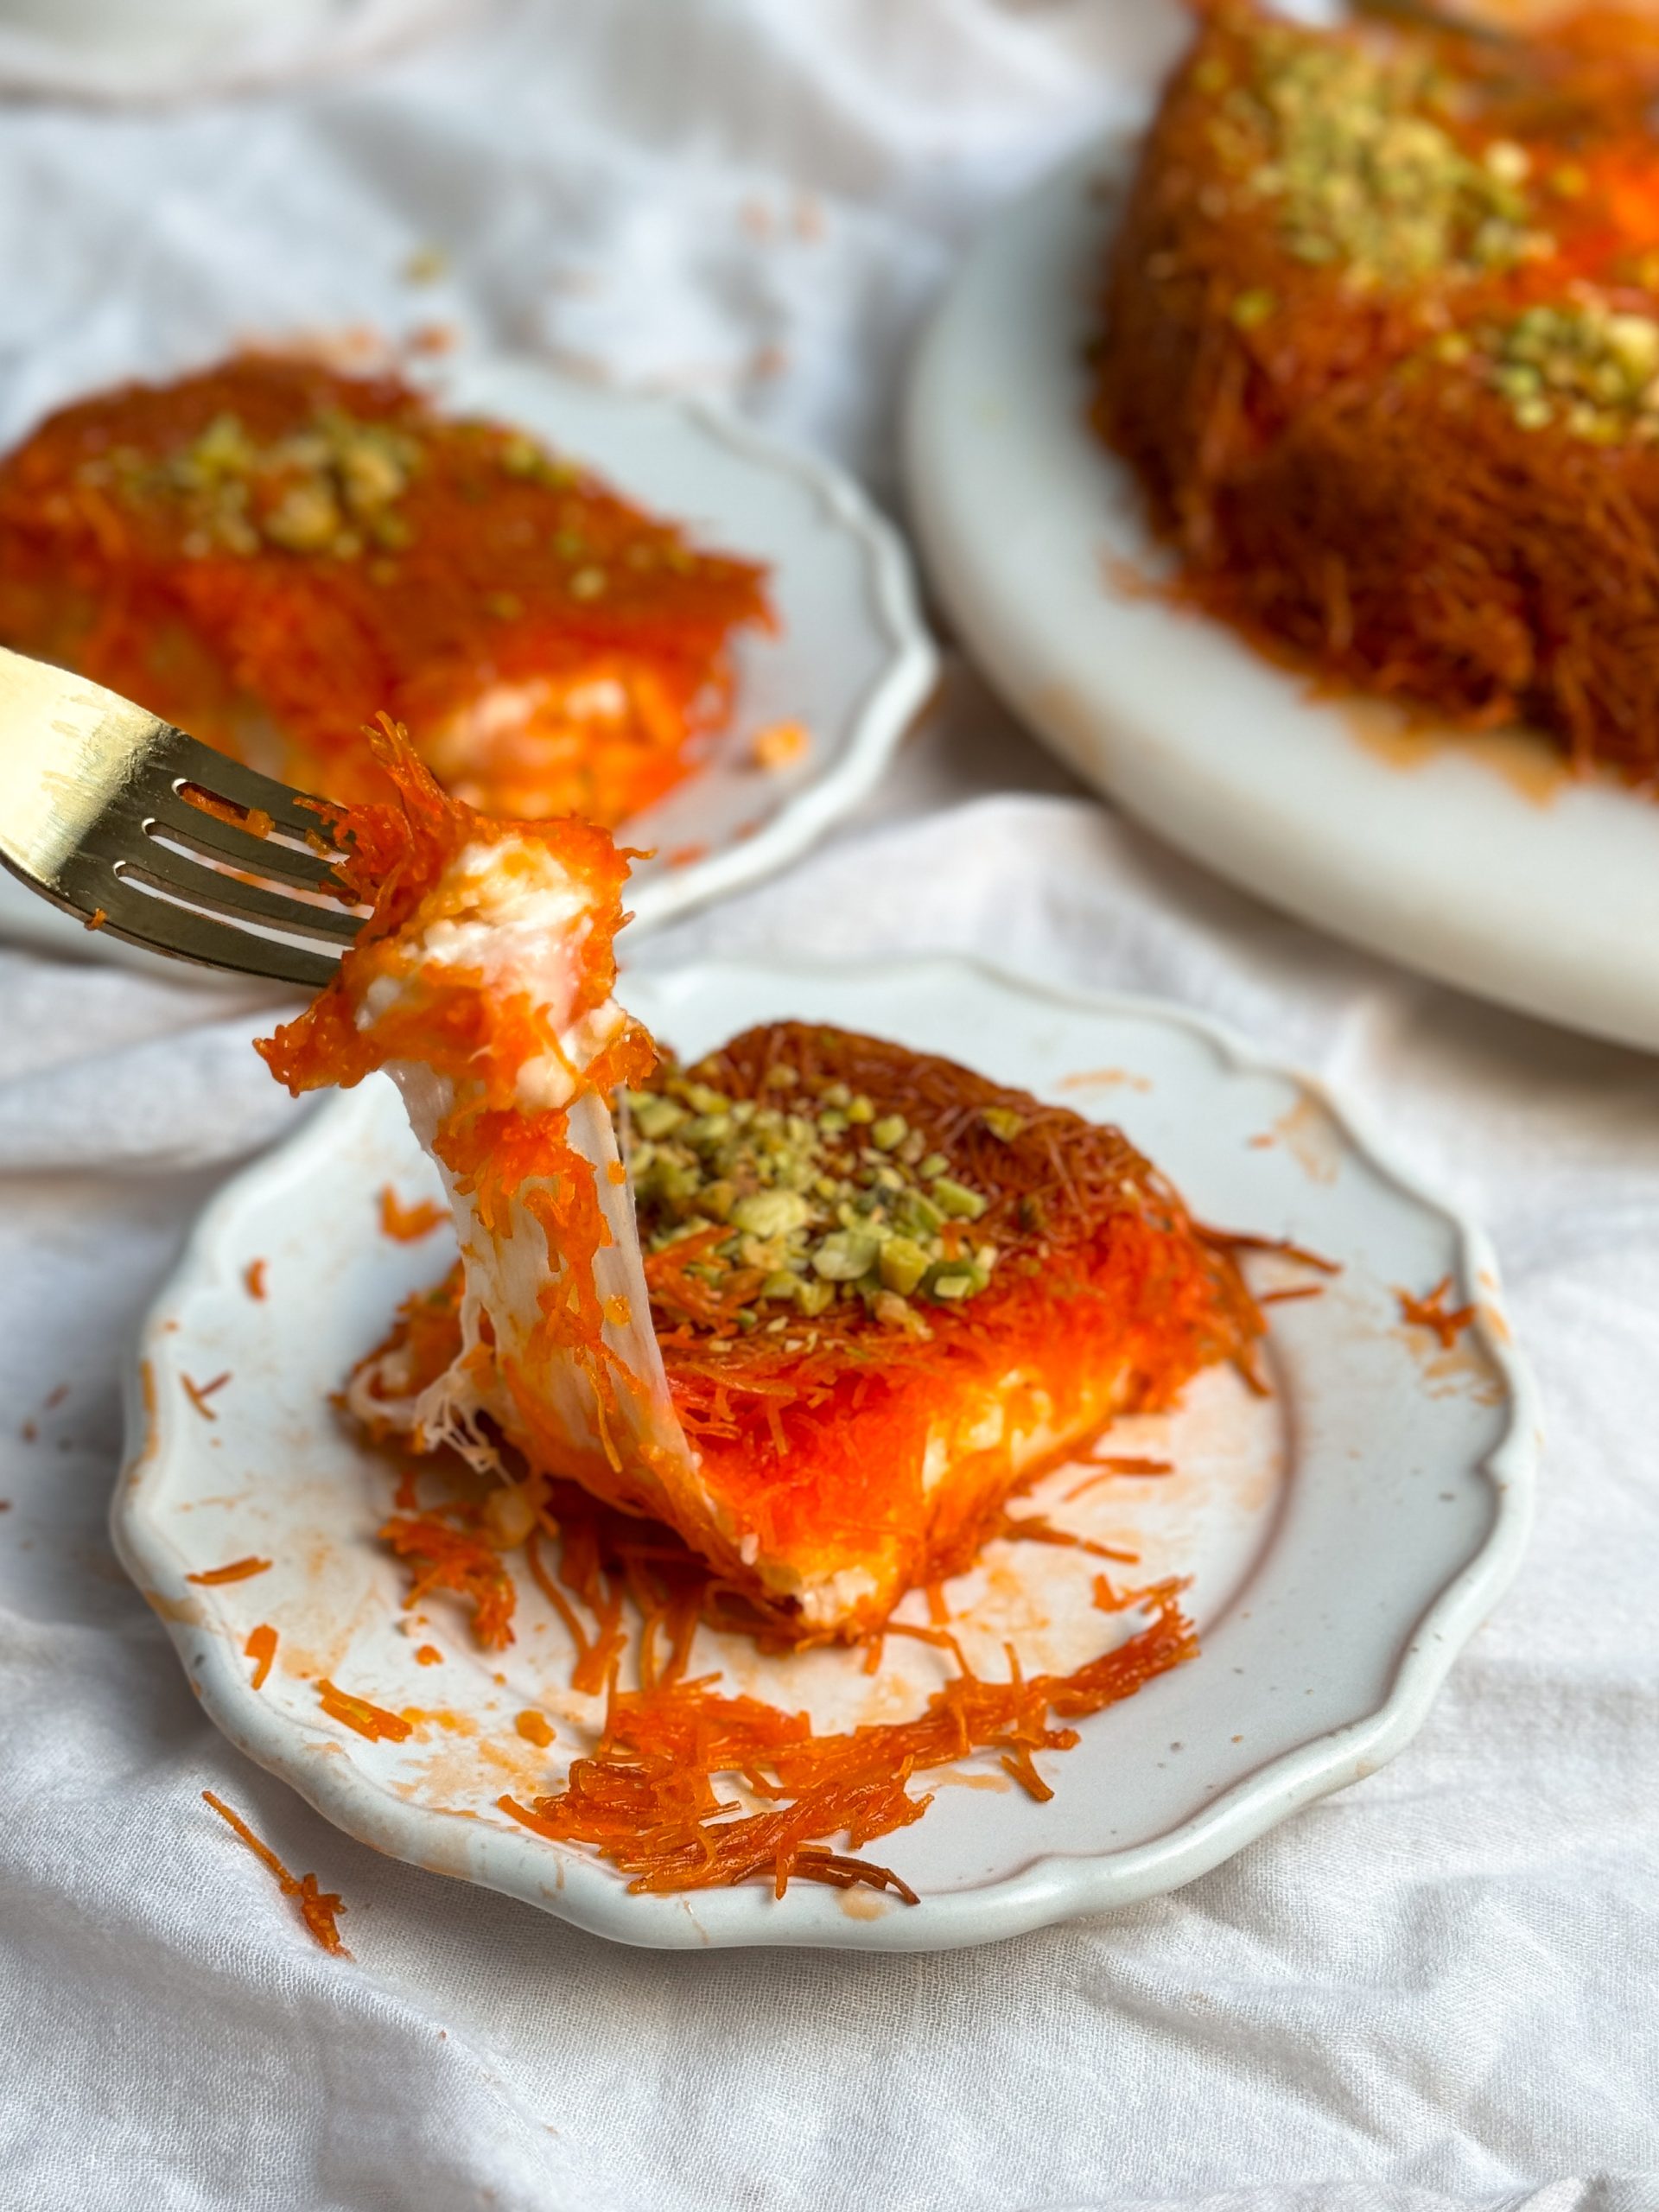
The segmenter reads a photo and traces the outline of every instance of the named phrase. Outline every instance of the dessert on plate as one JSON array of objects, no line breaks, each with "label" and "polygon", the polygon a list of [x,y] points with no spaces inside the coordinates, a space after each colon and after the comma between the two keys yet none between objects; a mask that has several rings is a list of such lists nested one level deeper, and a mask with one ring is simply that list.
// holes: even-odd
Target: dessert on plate
[{"label": "dessert on plate", "polygon": [[0,642],[79,671],[266,772],[348,804],[378,789],[363,731],[383,711],[398,717],[441,784],[499,816],[577,814],[610,826],[638,814],[695,769],[698,741],[719,728],[730,707],[734,638],[770,621],[763,571],[754,563],[697,548],[678,525],[645,513],[524,433],[492,422],[448,418],[395,375],[352,376],[303,358],[250,353],[164,385],[133,385],[66,407],[0,461]]},{"label": "dessert on plate", "polygon": [[1178,556],[1178,594],[1332,686],[1388,696],[1441,723],[1473,728],[1522,721],[1548,733],[1580,766],[1605,766],[1644,789],[1659,770],[1659,176],[1649,111],[1659,81],[1659,41],[1651,18],[1582,10],[1531,37],[1497,37],[1371,19],[1328,31],[1287,22],[1245,0],[1210,6],[1147,140],[1112,251],[1093,404],[1096,427],[1138,477],[1155,531]]},{"label": "dessert on plate", "polygon": [[403,809],[362,808],[345,819],[354,888],[380,893],[376,924],[316,1005],[263,1048],[276,1075],[297,1090],[391,1071],[421,1138],[443,1168],[460,1230],[461,1270],[357,1376],[352,1404],[367,1421],[523,1478],[567,1478],[619,1511],[662,1521],[787,1641],[853,1640],[880,1626],[904,1592],[964,1567],[1015,1484],[1096,1434],[1115,1414],[1164,1407],[1202,1365],[1248,1352],[1255,1315],[1230,1255],[1195,1226],[1176,1194],[1118,1131],[991,1083],[947,1060],[842,1031],[785,1021],[751,1031],[689,1069],[665,1059],[614,1002],[612,945],[626,864],[601,831],[571,821],[527,825],[483,820],[405,773]]},{"label": "dessert on plate", "polygon": [[[447,1587],[470,1602],[481,1642],[512,1640],[516,1550],[574,1634],[576,1688],[609,1694],[601,1741],[558,1796],[507,1808],[549,1835],[598,1844],[646,1887],[674,1888],[794,1872],[836,1882],[891,1878],[816,1840],[844,1833],[853,1844],[920,1815],[907,1776],[987,1745],[1039,1796],[1030,1751],[1076,1740],[1052,1719],[1098,1710],[1196,1649],[1173,1587],[1096,1592],[1103,1610],[1149,1618],[1073,1675],[983,1682],[963,1671],[915,1720],[815,1738],[804,1716],[718,1694],[685,1669],[699,1619],[780,1646],[861,1642],[874,1656],[900,1597],[969,1566],[1020,1484],[1092,1439],[1116,1414],[1165,1407],[1200,1369],[1230,1358],[1249,1372],[1262,1322],[1231,1255],[1122,1135],[930,1055],[819,1024],[768,1023],[689,1066],[659,1052],[613,996],[625,859],[592,824],[490,820],[439,791],[406,748],[386,742],[397,799],[340,811],[341,882],[375,914],[318,1001],[260,1047],[276,1077],[297,1091],[390,1072],[451,1199],[461,1259],[348,1379],[346,1411],[404,1463],[399,1514],[382,1533],[411,1569],[415,1596]],[[734,1770],[783,1808],[721,1823],[709,1777]],[[422,1505],[416,1483],[448,1467],[467,1478],[446,1503]],[[625,1593],[645,1617],[626,1685]],[[541,1537],[562,1541],[561,1587],[540,1564]]]}]

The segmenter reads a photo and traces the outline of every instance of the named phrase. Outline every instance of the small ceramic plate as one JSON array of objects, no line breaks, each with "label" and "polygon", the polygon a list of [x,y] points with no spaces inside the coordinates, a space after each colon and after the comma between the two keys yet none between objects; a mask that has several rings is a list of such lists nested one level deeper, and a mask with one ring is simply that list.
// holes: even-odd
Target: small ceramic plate
[{"label": "small ceramic plate", "polygon": [[[628,978],[627,1002],[660,1035],[695,1056],[754,1021],[793,1015],[862,1028],[947,1055],[1128,1128],[1210,1223],[1305,1243],[1342,1267],[1327,1279],[1268,1255],[1251,1265],[1255,1287],[1321,1292],[1270,1306],[1272,1394],[1252,1398],[1230,1370],[1201,1376],[1178,1413],[1117,1424],[1101,1452],[1173,1466],[1173,1474],[1120,1473],[1085,1462],[1048,1477],[1031,1508],[1137,1560],[1115,1577],[1188,1574],[1202,1656],[1081,1725],[1077,1748],[1039,1759],[1055,1796],[1035,1803],[986,1755],[927,1777],[936,1799],[924,1820],[870,1848],[920,1893],[919,1904],[795,1884],[780,1901],[760,1885],[678,1897],[637,1895],[596,1856],[537,1839],[497,1808],[499,1796],[550,1794],[594,1726],[598,1702],[571,1694],[566,1633],[526,1581],[509,1651],[484,1655],[446,1599],[404,1610],[403,1574],[373,1536],[390,1504],[388,1467],[358,1447],[329,1404],[351,1364],[383,1336],[396,1301],[443,1274],[454,1251],[447,1223],[416,1245],[389,1241],[378,1226],[383,1188],[410,1205],[436,1190],[389,1084],[376,1077],[234,1182],[210,1209],[148,1325],[130,1399],[130,1450],[111,1515],[120,1556],[168,1627],[207,1711],[232,1740],[353,1835],[403,1859],[505,1891],[602,1935],[646,1945],[785,1943],[912,1949],[966,1945],[1156,1894],[1206,1871],[1308,1801],[1368,1774],[1409,1740],[1458,1650],[1492,1606],[1516,1567],[1529,1517],[1536,1419],[1482,1236],[1386,1164],[1319,1091],[1192,1016],[1153,1003],[1075,998],[952,960],[835,969],[726,964]],[[1027,1670],[1073,1668],[1128,1630],[1090,1604],[1098,1558],[1039,1543],[995,1541],[945,1595],[971,1663],[1000,1676],[1012,1638]],[[855,1652],[762,1657],[749,1643],[701,1631],[693,1668],[831,1728],[918,1712],[943,1677],[936,1649],[893,1637],[874,1678]],[[322,1714],[321,1677],[416,1719],[406,1742],[367,1741]],[[1448,1346],[1403,1319],[1398,1293],[1425,1294],[1446,1278],[1477,1317]],[[256,1693],[245,1647],[262,1623],[278,1631],[276,1665]],[[524,1710],[543,1713],[557,1738],[539,1751],[515,1727]],[[270,1566],[220,1586],[191,1580],[251,1556]],[[918,1592],[899,1618],[928,1619]]]},{"label": "small ceramic plate", "polygon": [[[620,833],[654,855],[635,865],[629,888],[635,937],[712,898],[760,880],[797,857],[868,794],[937,680],[937,655],[921,620],[908,556],[899,539],[850,479],[819,459],[779,444],[709,408],[675,399],[620,391],[562,376],[532,361],[499,359],[448,367],[434,394],[446,410],[512,422],[582,461],[626,494],[687,524],[699,542],[766,562],[780,630],[738,640],[736,700],[731,725],[705,747],[700,767],[667,798]],[[0,933],[87,957],[90,950],[170,975],[213,979],[213,974],[96,938],[0,869]],[[784,721],[802,723],[811,741],[799,759],[780,768],[765,768],[753,757],[756,734]]]},{"label": "small ceramic plate", "polygon": [[1075,160],[1001,215],[964,265],[919,352],[908,397],[906,441],[909,499],[932,580],[961,636],[1012,706],[1077,770],[1192,856],[1302,918],[1461,987],[1570,1026],[1649,1048],[1659,1047],[1659,807],[1607,781],[1577,781],[1541,737],[1408,733],[1395,712],[1372,702],[1319,699],[1219,625],[1122,587],[1121,570],[1160,571],[1134,483],[1088,430],[1085,346],[1096,326],[1123,158],[1096,153]]}]

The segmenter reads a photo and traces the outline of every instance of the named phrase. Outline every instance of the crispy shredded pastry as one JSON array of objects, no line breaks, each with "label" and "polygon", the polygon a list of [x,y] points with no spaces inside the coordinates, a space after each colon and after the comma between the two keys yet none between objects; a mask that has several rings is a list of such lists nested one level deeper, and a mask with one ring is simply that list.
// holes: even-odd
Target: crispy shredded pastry
[{"label": "crispy shredded pastry", "polygon": [[488,422],[444,418],[395,376],[349,377],[306,359],[248,353],[167,385],[130,385],[61,410],[0,463],[0,639],[111,685],[248,764],[344,802],[372,798],[378,788],[361,731],[383,709],[401,718],[442,783],[493,812],[525,817],[573,811],[612,824],[645,809],[695,766],[697,740],[721,726],[729,708],[734,634],[772,621],[758,566],[694,548],[680,528],[645,514],[524,434]]},{"label": "crispy shredded pastry", "polygon": [[1659,82],[1659,33],[1651,22],[1602,10],[1530,41],[1490,42],[1372,23],[1334,32],[1304,29],[1241,0],[1217,0],[1150,132],[1112,251],[1095,402],[1096,423],[1141,480],[1155,530],[1179,557],[1177,594],[1333,687],[1385,696],[1439,722],[1474,728],[1523,721],[1551,734],[1581,768],[1602,763],[1644,789],[1659,775],[1659,166],[1648,117]]}]

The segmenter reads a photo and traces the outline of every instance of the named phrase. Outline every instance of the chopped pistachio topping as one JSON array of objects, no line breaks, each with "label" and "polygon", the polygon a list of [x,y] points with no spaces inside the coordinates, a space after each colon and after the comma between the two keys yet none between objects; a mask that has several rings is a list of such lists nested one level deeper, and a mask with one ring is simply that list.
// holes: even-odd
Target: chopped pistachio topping
[{"label": "chopped pistachio topping", "polygon": [[[298,432],[262,443],[255,441],[235,413],[220,413],[189,445],[160,461],[127,446],[84,464],[83,480],[112,485],[136,501],[161,499],[180,504],[187,522],[183,549],[194,558],[221,551],[249,557],[271,546],[293,554],[354,559],[366,550],[381,555],[402,552],[411,543],[411,531],[400,505],[423,460],[420,439],[393,423],[365,421],[334,408],[322,410]],[[579,472],[520,433],[504,434],[481,423],[472,427],[504,474],[566,491],[580,482]],[[602,571],[586,567],[570,580],[576,596],[593,596],[605,587]]]},{"label": "chopped pistachio topping", "polygon": [[[1247,194],[1275,205],[1287,252],[1306,265],[1333,267],[1356,289],[1409,284],[1432,276],[1484,274],[1549,252],[1554,244],[1533,222],[1528,153],[1514,142],[1500,139],[1471,151],[1449,129],[1441,88],[1428,59],[1270,24],[1254,41],[1253,67],[1246,81],[1212,69],[1197,81],[1217,101],[1211,141]],[[1273,311],[1271,294],[1242,294],[1232,311],[1241,327],[1252,328]]]},{"label": "chopped pistachio topping", "polygon": [[1630,439],[1659,442],[1659,318],[1615,310],[1592,296],[1568,302],[1533,306],[1503,326],[1479,334],[1478,345],[1487,383],[1506,401],[1518,426],[1530,431],[1557,426],[1587,443],[1614,444]]},{"label": "chopped pistachio topping", "polygon": [[85,466],[87,480],[112,482],[135,499],[167,497],[181,504],[187,520],[185,550],[199,558],[216,550],[249,556],[270,545],[290,552],[355,558],[371,546],[383,552],[402,550],[409,542],[408,527],[397,506],[422,460],[418,442],[391,425],[360,422],[336,410],[327,410],[300,432],[262,444],[254,442],[235,414],[220,413],[187,448],[158,462],[124,447]]},{"label": "chopped pistachio topping", "polygon": [[[999,1256],[993,1243],[969,1243],[963,1229],[985,1214],[990,1198],[950,1172],[950,1163],[898,1113],[878,1114],[874,1103],[837,1082],[808,1091],[792,1069],[772,1068],[761,1099],[734,1099],[665,1062],[652,1090],[627,1092],[625,1148],[644,1244],[655,1253],[697,1233],[723,1229],[687,1270],[715,1286],[736,1273],[760,1279],[745,1310],[770,1322],[766,1309],[780,1305],[810,1319],[841,1300],[860,1300],[876,1322],[916,1333],[925,1329],[912,1300],[949,1306],[984,1290]],[[981,1118],[1007,1141],[1024,1126],[1019,1115],[989,1108]]]}]

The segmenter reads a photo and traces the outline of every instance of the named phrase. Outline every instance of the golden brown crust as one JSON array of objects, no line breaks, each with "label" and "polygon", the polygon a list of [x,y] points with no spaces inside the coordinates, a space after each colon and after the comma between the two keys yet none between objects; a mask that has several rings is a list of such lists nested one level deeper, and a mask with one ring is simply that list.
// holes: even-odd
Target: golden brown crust
[{"label": "golden brown crust", "polygon": [[[1111,259],[1094,418],[1141,481],[1154,527],[1179,556],[1179,594],[1323,679],[1469,727],[1524,719],[1550,732],[1580,763],[1605,762],[1640,785],[1659,772],[1659,170],[1641,118],[1653,83],[1653,41],[1608,64],[1605,26],[1586,21],[1548,45],[1520,48],[1296,30],[1231,0],[1210,13],[1149,136]],[[1299,69],[1332,108],[1338,138],[1301,136],[1281,86]],[[1369,101],[1377,139],[1370,155],[1340,133]],[[1421,163],[1416,198],[1398,181],[1411,158]]]}]

